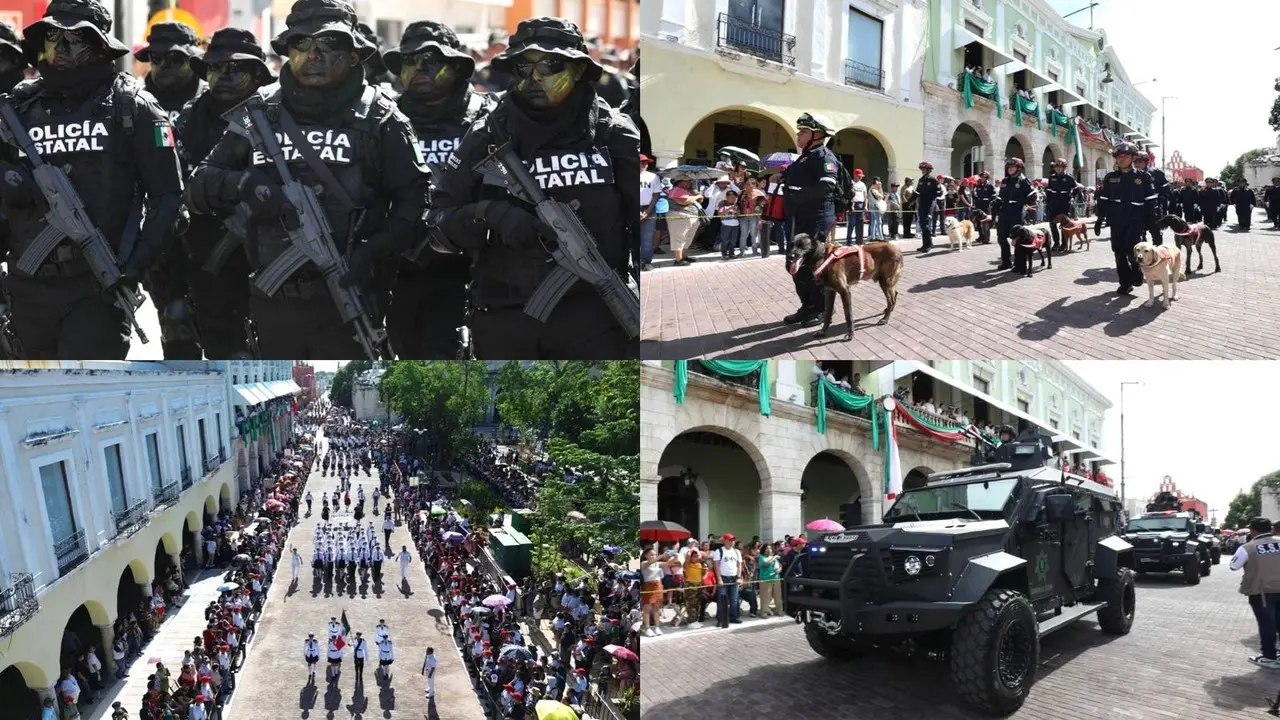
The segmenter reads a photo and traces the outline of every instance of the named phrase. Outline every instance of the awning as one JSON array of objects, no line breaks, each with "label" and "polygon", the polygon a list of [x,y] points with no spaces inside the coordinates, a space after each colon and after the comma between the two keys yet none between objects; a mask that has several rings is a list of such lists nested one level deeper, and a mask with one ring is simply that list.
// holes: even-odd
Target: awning
[{"label": "awning", "polygon": [[999,48],[991,41],[975,34],[964,28],[957,25],[954,30],[956,37],[953,49],[959,49],[975,42],[992,51],[995,59],[987,69],[995,69],[1013,63],[1021,63],[1013,55]]},{"label": "awning", "polygon": [[1066,87],[1062,87],[1058,90],[1063,93],[1066,99],[1061,104],[1061,108],[1067,108],[1079,105],[1088,104],[1088,100],[1074,91]]},{"label": "awning", "polygon": [[301,392],[301,388],[291,379],[286,381],[274,381],[267,384],[273,398],[292,395],[296,393]]},{"label": "awning", "polygon": [[241,385],[232,385],[237,398],[235,405],[247,407],[263,403],[269,398],[260,394],[255,385],[251,384],[245,384]]},{"label": "awning", "polygon": [[254,387],[258,394],[266,400],[274,399],[275,395],[266,383],[259,382],[254,384]]}]

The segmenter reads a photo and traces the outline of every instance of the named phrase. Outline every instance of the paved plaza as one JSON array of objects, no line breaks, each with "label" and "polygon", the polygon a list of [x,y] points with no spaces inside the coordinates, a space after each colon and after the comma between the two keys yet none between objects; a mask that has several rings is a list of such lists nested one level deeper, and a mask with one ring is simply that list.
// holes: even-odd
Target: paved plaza
[{"label": "paved plaza", "polygon": [[1179,286],[1178,299],[1169,310],[1142,307],[1148,296],[1144,286],[1129,296],[1118,296],[1114,262],[1105,227],[1102,238],[1092,238],[1092,249],[1053,258],[1054,269],[1038,271],[1031,280],[996,270],[1000,253],[995,241],[955,253],[936,237],[934,251],[918,255],[919,238],[897,241],[905,256],[899,301],[889,325],[876,326],[884,307],[884,296],[872,282],[853,291],[854,341],[843,343],[845,326],[839,301],[829,338],[815,338],[815,328],[782,325],[781,319],[798,307],[792,279],[779,255],[722,261],[716,252],[687,267],[670,267],[670,255],[660,256],[654,270],[642,274],[642,359],[681,359],[704,357],[829,359],[834,358],[878,359],[960,357],[1052,357],[1062,359],[1259,359],[1280,357],[1280,236],[1256,210],[1251,233],[1233,233],[1234,223],[1224,224],[1216,234],[1222,272],[1213,275],[1212,257],[1205,247],[1207,272],[1195,273]]},{"label": "paved plaza", "polygon": [[[1010,717],[1020,720],[1163,720],[1174,718],[1213,718],[1223,720],[1267,718],[1265,699],[1280,690],[1280,672],[1255,668],[1245,658],[1258,652],[1256,624],[1245,599],[1237,593],[1239,574],[1228,571],[1225,561],[1197,586],[1183,586],[1181,575],[1151,575],[1138,578],[1137,615],[1129,636],[1106,636],[1092,618],[1079,621],[1043,639],[1037,681],[1025,706]],[[645,683],[642,689],[643,717],[655,720],[694,720],[713,708],[715,716],[743,720],[772,720],[801,717],[813,720],[967,720],[983,717],[962,704],[951,686],[945,663],[921,659],[870,657],[844,664],[822,660],[808,647],[800,627],[789,620],[747,621],[731,630],[704,630],[643,640]]]},{"label": "paved plaza", "polygon": [[[306,487],[314,496],[314,512],[291,531],[288,545],[297,547],[306,562],[296,588],[291,589],[288,548],[283,549],[284,560],[280,564],[229,709],[225,720],[279,720],[287,718],[420,718],[458,720],[480,720],[484,717],[452,638],[452,634],[412,542],[407,525],[402,524],[392,533],[392,546],[397,553],[405,544],[413,556],[405,585],[400,583],[398,562],[389,557],[383,564],[383,584],[358,585],[339,596],[314,580],[310,566],[313,532],[320,521],[320,498],[324,492],[335,493],[338,483],[337,477],[320,477],[318,461]],[[356,686],[351,647],[346,648],[341,677],[333,686],[326,685],[323,647],[329,617],[340,617],[345,609],[353,633],[359,629],[369,643],[369,658],[365,662],[363,686]],[[386,618],[394,645],[395,658],[390,684],[374,680],[378,652],[371,639],[379,619]],[[309,631],[322,641],[322,660],[317,666],[316,684],[308,687],[306,666],[302,658],[302,645]],[[425,699],[426,678],[420,674],[425,648],[432,645],[439,659],[435,683],[436,699],[429,707]],[[358,484],[366,487],[366,514],[372,507],[371,491],[378,484],[376,468],[372,477],[361,474],[352,477],[353,508]],[[330,519],[334,521],[350,520],[349,514],[342,510]],[[380,519],[374,522],[379,542],[383,537]],[[362,523],[372,519],[367,513]]]}]

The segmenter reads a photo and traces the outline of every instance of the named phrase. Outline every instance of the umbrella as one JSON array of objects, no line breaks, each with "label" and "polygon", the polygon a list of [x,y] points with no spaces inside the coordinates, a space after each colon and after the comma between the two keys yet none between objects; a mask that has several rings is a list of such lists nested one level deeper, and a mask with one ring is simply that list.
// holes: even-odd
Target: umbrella
[{"label": "umbrella", "polygon": [[232,561],[239,562],[246,562],[251,559],[249,555],[242,553],[234,556]]},{"label": "umbrella", "polygon": [[433,506],[430,511],[430,514],[434,516],[441,516],[446,515],[448,511],[441,507]]},{"label": "umbrella", "polygon": [[806,530],[823,531],[841,531],[845,529],[843,525],[828,518],[812,521],[806,525]]},{"label": "umbrella", "polygon": [[656,171],[659,176],[674,180],[684,179],[701,180],[714,180],[727,174],[724,170],[700,165],[681,165]]},{"label": "umbrella", "polygon": [[784,169],[794,162],[799,156],[795,153],[783,152],[774,152],[765,158],[763,165],[764,169],[777,170]]},{"label": "umbrella", "polygon": [[739,161],[755,166],[759,166],[760,162],[760,158],[757,154],[735,146],[727,146],[720,149],[717,154],[717,157],[721,155],[727,155],[736,162]]},{"label": "umbrella", "polygon": [[578,522],[583,522],[587,521],[587,517],[579,511],[574,510],[566,514],[566,519]]},{"label": "umbrella", "polygon": [[478,606],[471,608],[470,613],[473,615],[478,615],[489,614],[492,612],[489,608],[481,606]]},{"label": "umbrella", "polygon": [[631,650],[621,646],[611,644],[604,647],[604,651],[622,660],[637,661],[639,660],[638,656]]},{"label": "umbrella", "polygon": [[625,571],[617,574],[617,578],[625,581],[636,580],[640,579],[640,573],[636,571]]},{"label": "umbrella", "polygon": [[514,656],[516,660],[532,660],[535,658],[528,649],[519,645],[511,644],[503,647],[499,653],[500,657]]},{"label": "umbrella", "polygon": [[233,591],[240,588],[240,584],[235,582],[227,582],[220,585],[216,588],[218,592],[226,592]]},{"label": "umbrella", "polygon": [[464,534],[453,531],[447,531],[443,536],[446,541],[453,542],[460,542],[465,539],[466,536]]},{"label": "umbrella", "polygon": [[674,522],[659,520],[653,520],[640,523],[639,528],[641,540],[661,542],[678,542],[691,536],[691,532],[686,528]]},{"label": "umbrella", "polygon": [[579,720],[578,714],[570,707],[560,702],[551,700],[541,700],[536,703],[535,710],[536,720]]},{"label": "umbrella", "polygon": [[496,594],[486,597],[482,602],[482,604],[487,607],[493,608],[506,607],[510,602],[506,596]]},{"label": "umbrella", "polygon": [[269,500],[264,504],[264,508],[268,510],[276,510],[281,511],[285,509],[286,507],[284,503],[278,500]]}]

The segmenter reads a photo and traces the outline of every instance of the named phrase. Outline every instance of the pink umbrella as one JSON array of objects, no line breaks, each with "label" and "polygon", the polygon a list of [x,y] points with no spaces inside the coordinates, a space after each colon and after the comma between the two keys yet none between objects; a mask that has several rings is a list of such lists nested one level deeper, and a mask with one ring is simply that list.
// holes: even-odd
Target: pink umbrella
[{"label": "pink umbrella", "polygon": [[630,649],[620,646],[611,644],[607,645],[603,648],[606,652],[622,660],[635,661],[639,660],[638,656]]},{"label": "pink umbrella", "polygon": [[490,608],[505,607],[510,604],[510,600],[506,596],[494,594],[487,597],[482,601],[483,605]]},{"label": "pink umbrella", "polygon": [[840,531],[845,529],[843,525],[828,518],[812,521],[806,525],[806,529],[816,531]]}]

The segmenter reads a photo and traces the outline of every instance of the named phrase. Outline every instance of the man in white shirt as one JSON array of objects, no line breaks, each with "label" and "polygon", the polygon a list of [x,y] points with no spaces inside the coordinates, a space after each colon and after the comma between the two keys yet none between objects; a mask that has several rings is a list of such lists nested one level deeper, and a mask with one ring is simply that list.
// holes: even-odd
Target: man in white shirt
[{"label": "man in white shirt", "polygon": [[656,243],[657,218],[654,214],[654,207],[662,186],[658,176],[648,169],[653,159],[641,153],[640,158],[641,171],[639,189],[640,225],[639,229],[640,245],[640,256],[642,268],[651,264]]},{"label": "man in white shirt", "polygon": [[434,673],[438,664],[437,657],[435,656],[433,647],[427,647],[422,672],[428,678],[428,684],[426,696],[429,700],[434,698]]},{"label": "man in white shirt", "polygon": [[707,206],[708,214],[713,214],[726,193],[731,189],[736,193],[739,189],[732,184],[728,175],[723,175],[716,179],[714,185],[706,190]]},{"label": "man in white shirt", "polygon": [[367,642],[362,636],[361,632],[357,631],[352,642],[353,648],[353,660],[356,677],[356,681],[359,685],[363,683],[363,671],[364,661],[367,656]]},{"label": "man in white shirt", "polygon": [[296,547],[291,549],[291,561],[292,583],[296,584],[298,581],[298,572],[302,564],[302,559]]},{"label": "man in white shirt", "polygon": [[399,554],[398,558],[400,569],[400,574],[402,582],[407,582],[407,574],[408,566],[411,560],[411,555],[407,550],[407,546],[402,546],[402,550]]},{"label": "man in white shirt", "polygon": [[730,623],[740,624],[739,609],[739,590],[738,581],[742,566],[742,553],[736,546],[736,537],[731,533],[725,533],[722,537],[723,546],[712,553],[712,559],[721,583],[717,589],[717,628],[728,628]]}]

